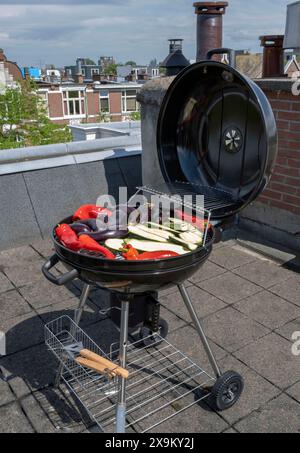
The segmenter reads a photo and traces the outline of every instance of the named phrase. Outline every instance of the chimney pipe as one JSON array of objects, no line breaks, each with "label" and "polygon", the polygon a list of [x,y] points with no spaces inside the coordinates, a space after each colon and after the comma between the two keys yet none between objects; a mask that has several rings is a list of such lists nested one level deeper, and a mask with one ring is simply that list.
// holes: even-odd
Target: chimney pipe
[{"label": "chimney pipe", "polygon": [[81,59],[77,59],[76,65],[77,69],[77,75],[80,75],[78,74],[82,75],[82,61]]},{"label": "chimney pipe", "polygon": [[261,42],[261,46],[264,47],[263,56],[263,70],[262,77],[265,78],[284,77],[284,52],[283,47],[284,35],[266,35],[260,37]]},{"label": "chimney pipe", "polygon": [[183,39],[169,39],[169,52],[170,54],[178,50],[182,52],[183,48]]},{"label": "chimney pipe", "polygon": [[31,79],[30,74],[29,68],[27,67],[25,67],[24,70],[24,77],[26,81],[27,79],[27,81]]},{"label": "chimney pipe", "polygon": [[[197,52],[196,61],[206,60],[208,51],[215,49],[222,48],[223,38],[223,16],[226,12],[226,8],[228,7],[228,2],[196,2],[194,5],[197,16]],[[221,57],[215,57],[219,59]]]}]

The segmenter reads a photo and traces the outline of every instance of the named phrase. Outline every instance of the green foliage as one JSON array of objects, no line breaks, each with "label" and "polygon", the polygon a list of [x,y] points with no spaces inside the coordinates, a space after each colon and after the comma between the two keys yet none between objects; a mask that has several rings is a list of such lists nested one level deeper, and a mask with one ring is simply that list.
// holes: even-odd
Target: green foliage
[{"label": "green foliage", "polygon": [[109,64],[111,65],[107,65],[104,69],[104,71],[103,71],[105,75],[117,75],[117,64]]},{"label": "green foliage", "polygon": [[37,87],[33,81],[23,81],[17,89],[7,89],[4,94],[0,94],[0,149],[5,149],[67,142],[72,140],[72,136],[68,127],[63,125],[58,125],[51,122],[47,115],[45,102],[37,92]]},{"label": "green foliage", "polygon": [[136,67],[137,65],[135,61],[127,61],[125,64],[125,66],[129,66]]},{"label": "green foliage", "polygon": [[139,111],[135,112],[130,113],[130,115],[129,116],[130,120],[135,121],[140,121],[141,119],[141,112]]},{"label": "green foliage", "polygon": [[95,61],[89,58],[86,58],[85,60],[85,64],[88,65],[95,65],[96,64]]}]

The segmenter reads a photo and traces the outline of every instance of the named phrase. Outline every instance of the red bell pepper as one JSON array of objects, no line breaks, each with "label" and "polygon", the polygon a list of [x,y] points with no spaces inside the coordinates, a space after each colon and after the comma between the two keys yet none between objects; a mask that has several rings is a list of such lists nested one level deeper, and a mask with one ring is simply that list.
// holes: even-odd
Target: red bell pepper
[{"label": "red bell pepper", "polygon": [[129,244],[124,247],[125,254],[124,252],[122,255],[126,260],[139,260],[139,252],[135,249]]},{"label": "red bell pepper", "polygon": [[83,249],[91,251],[96,252],[97,252],[103,255],[105,258],[110,259],[116,259],[115,255],[106,248],[102,246],[92,238],[87,235],[83,234],[84,235],[80,235],[79,239],[78,239],[82,250]]},{"label": "red bell pepper", "polygon": [[76,251],[80,250],[81,246],[77,235],[68,224],[62,224],[57,227],[55,231],[58,238],[63,245],[69,249]]},{"label": "red bell pepper", "polygon": [[94,205],[88,204],[90,205],[84,205],[79,208],[74,214],[73,217],[73,221],[87,219],[95,219],[100,215],[111,217],[112,213],[109,209]]},{"label": "red bell pepper", "polygon": [[159,251],[157,252],[146,252],[139,255],[138,259],[141,260],[151,260],[164,259],[171,258],[179,256],[179,254],[171,251]]},{"label": "red bell pepper", "polygon": [[[203,233],[207,226],[207,220],[198,218],[198,217],[187,214],[182,211],[178,209],[176,211],[175,209],[175,214],[177,217],[178,218],[186,222],[190,223],[201,231],[202,231]],[[211,225],[209,225],[209,228],[211,228]]]},{"label": "red bell pepper", "polygon": [[171,251],[164,251],[146,252],[139,254],[139,252],[130,245],[129,244],[125,246],[126,253],[123,253],[123,257],[127,260],[133,260],[137,261],[150,260],[165,259],[180,256],[176,253]]}]

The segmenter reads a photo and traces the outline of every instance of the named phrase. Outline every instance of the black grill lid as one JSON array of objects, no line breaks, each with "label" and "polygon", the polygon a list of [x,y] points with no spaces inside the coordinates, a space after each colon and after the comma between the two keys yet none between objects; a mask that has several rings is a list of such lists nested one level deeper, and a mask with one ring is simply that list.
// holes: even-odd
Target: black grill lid
[{"label": "black grill lid", "polygon": [[213,219],[223,219],[237,213],[257,197],[268,183],[277,152],[277,133],[276,124],[272,109],[265,95],[255,83],[231,67],[215,61],[204,61],[190,66],[181,72],[171,85],[162,103],[158,122],[157,135],[158,151],[161,169],[166,182],[170,183],[181,182],[188,183],[192,191],[205,195],[207,207],[212,213]]}]

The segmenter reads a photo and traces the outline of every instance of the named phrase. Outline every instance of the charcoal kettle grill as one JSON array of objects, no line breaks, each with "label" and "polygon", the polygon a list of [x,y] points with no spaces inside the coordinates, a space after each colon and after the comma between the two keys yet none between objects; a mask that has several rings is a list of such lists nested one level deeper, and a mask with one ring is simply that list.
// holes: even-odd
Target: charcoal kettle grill
[{"label": "charcoal kettle grill", "polygon": [[[206,398],[220,411],[227,409],[235,404],[243,391],[243,379],[239,374],[231,371],[222,374],[184,284],[207,260],[212,250],[216,231],[258,197],[269,181],[277,151],[277,131],[273,112],[265,95],[255,83],[230,66],[214,61],[208,60],[187,67],[175,79],[165,95],[159,114],[157,130],[157,150],[161,169],[165,184],[154,187],[140,187],[137,192],[169,199],[179,195],[192,195],[191,207],[194,213],[202,212],[215,227],[206,230],[203,247],[185,255],[165,260],[153,261],[112,261],[66,249],[57,239],[54,231],[52,237],[57,253],[44,265],[43,272],[47,279],[57,285],[63,285],[75,279],[81,279],[85,284],[78,309],[75,315],[75,326],[78,325],[92,285],[97,285],[113,293],[112,313],[116,313],[112,318],[120,329],[119,349],[110,351],[109,356],[117,359],[121,367],[130,369],[131,383],[120,377],[114,396],[104,393],[101,403],[108,398],[114,409],[95,410],[94,403],[89,404],[84,400],[87,390],[78,377],[79,373],[67,367],[62,359],[57,379],[63,378],[78,397],[94,420],[103,428],[109,421],[115,423],[115,431],[121,433],[131,427],[145,432],[155,428],[168,419]],[[158,292],[171,286],[177,286],[210,361],[215,377],[211,377],[189,358],[166,341],[167,326],[159,317]],[[55,323],[47,326],[49,348],[60,331]],[[54,276],[51,270],[58,262],[62,262],[69,271],[60,277]],[[130,327],[142,325],[139,338],[132,343],[128,341]],[[196,195],[204,195],[204,207],[197,206]],[[163,404],[159,407],[155,393],[159,387],[158,396],[163,399]],[[96,391],[100,391],[99,383],[96,378]],[[72,223],[70,216],[62,223]],[[149,425],[144,425],[148,419],[153,420]],[[148,380],[150,385],[140,389]],[[139,373],[145,371],[144,379]],[[183,404],[185,398],[189,399],[187,403]]]}]

